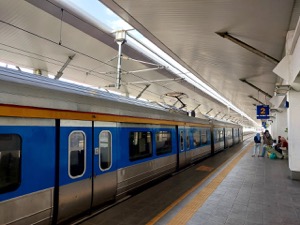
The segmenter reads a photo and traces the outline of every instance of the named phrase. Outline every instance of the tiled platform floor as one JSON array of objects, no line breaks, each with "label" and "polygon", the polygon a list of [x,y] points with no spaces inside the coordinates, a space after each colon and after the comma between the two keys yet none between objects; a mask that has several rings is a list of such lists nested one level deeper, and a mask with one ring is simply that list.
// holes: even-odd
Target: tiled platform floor
[{"label": "tiled platform floor", "polygon": [[289,180],[288,164],[288,160],[271,160],[268,158],[251,157],[251,151],[248,151],[235,167],[228,175],[200,209],[194,215],[188,223],[190,225],[219,225],[223,224],[230,225],[292,225],[300,225],[300,181]]},{"label": "tiled platform floor", "polygon": [[[221,183],[204,203],[193,215],[189,221],[182,223],[180,221],[169,223],[184,207],[188,203],[215,177],[219,175],[217,172],[183,199],[174,204],[181,197],[210,173],[209,170],[199,170],[199,168],[217,168],[234,154],[238,154],[242,148],[249,144],[249,140],[204,161],[199,164],[156,185],[118,205],[80,224],[89,225],[125,225],[154,224],[158,225],[173,224],[204,225],[217,225],[221,224],[232,225],[289,225],[300,224],[300,181],[289,180],[288,160],[271,160],[267,158],[263,158],[251,157],[252,149],[248,150],[246,154],[242,157]],[[167,208],[171,209],[165,215],[153,223],[148,223]]]}]

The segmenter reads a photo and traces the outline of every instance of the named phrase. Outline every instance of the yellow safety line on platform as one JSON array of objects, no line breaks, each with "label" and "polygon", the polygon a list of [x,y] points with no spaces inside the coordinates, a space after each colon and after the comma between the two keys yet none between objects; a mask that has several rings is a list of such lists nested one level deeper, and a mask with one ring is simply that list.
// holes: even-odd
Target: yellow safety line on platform
[{"label": "yellow safety line on platform", "polygon": [[[215,190],[223,180],[239,161],[246,153],[250,149],[252,148],[252,145],[249,145],[232,160],[226,168],[225,168],[205,187],[189,202],[187,203],[185,207],[181,209],[179,213],[174,216],[169,222],[168,225],[181,224],[186,224],[199,208],[204,204],[207,199]],[[218,170],[215,170],[205,178],[198,183],[179,198],[145,225],[153,225],[186,197],[191,193],[201,186],[206,180],[214,174]],[[223,166],[228,161],[226,161],[219,166],[219,167]]]}]

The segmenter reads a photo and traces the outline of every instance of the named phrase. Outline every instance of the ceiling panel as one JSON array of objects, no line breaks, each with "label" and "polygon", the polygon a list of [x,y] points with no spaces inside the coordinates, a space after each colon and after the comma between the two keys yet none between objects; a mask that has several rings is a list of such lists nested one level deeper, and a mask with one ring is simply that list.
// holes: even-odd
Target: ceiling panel
[{"label": "ceiling panel", "polygon": [[[272,71],[275,65],[220,36],[215,32],[226,32],[248,44],[280,60],[282,55],[286,34],[291,19],[291,27],[299,14],[299,1],[285,0],[278,1],[266,0],[184,0],[166,0],[162,1],[154,0],[114,0],[102,0],[105,4],[122,17],[149,39],[180,63],[186,66],[200,78],[253,118],[255,118],[255,107],[256,101],[248,97],[250,95],[267,104],[268,98],[239,79],[245,79],[266,92],[272,95],[277,77]],[[0,60],[24,67],[43,70],[47,73],[55,75],[67,60],[69,56],[76,55],[64,71],[63,78],[69,79],[114,91],[117,89],[106,86],[116,82],[117,60],[110,60],[117,55],[117,45],[112,34],[105,33],[100,27],[75,14],[71,9],[65,8],[63,15],[58,1],[34,0],[21,1],[17,0],[1,1],[0,14]],[[204,114],[213,109],[209,114],[213,116],[220,112],[218,118],[228,114],[239,117],[220,103],[198,90],[192,85],[184,81],[153,82],[142,96],[150,101],[163,102],[181,107],[175,98],[165,97],[166,93],[177,91],[184,92],[187,96],[181,100],[187,104],[187,110],[191,110],[202,104],[197,110],[198,115]],[[169,78],[177,78],[177,76],[164,69],[155,71],[122,75],[122,82],[121,91],[136,97],[145,87],[146,83],[138,84],[131,82],[144,81],[150,81]],[[123,59],[122,70],[127,71],[148,68],[143,64]],[[137,59],[152,61],[147,57],[124,44],[123,54]]]},{"label": "ceiling panel", "polygon": [[[197,73],[199,78],[205,80],[229,100],[250,115],[255,119],[255,101],[247,97],[250,95],[254,96],[264,103],[268,103],[269,98],[248,85],[239,80],[245,79],[272,96],[277,78],[272,71],[275,65],[232,42],[217,35],[216,32],[227,32],[234,37],[279,60],[281,59],[285,41],[285,37],[288,30],[291,17],[299,17],[298,2],[293,12],[294,0],[277,1],[269,0],[196,0],[167,0],[163,1],[155,0],[141,0],[137,1],[131,0],[103,0],[101,1],[126,20],[143,34],[179,61]],[[249,110],[249,102],[251,102]]]}]

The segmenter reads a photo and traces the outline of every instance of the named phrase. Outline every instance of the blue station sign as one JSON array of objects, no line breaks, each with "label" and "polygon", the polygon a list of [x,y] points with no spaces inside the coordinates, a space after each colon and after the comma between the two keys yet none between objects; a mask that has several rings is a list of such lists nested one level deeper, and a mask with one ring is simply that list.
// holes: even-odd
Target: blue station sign
[{"label": "blue station sign", "polygon": [[269,105],[257,105],[257,119],[269,119]]}]

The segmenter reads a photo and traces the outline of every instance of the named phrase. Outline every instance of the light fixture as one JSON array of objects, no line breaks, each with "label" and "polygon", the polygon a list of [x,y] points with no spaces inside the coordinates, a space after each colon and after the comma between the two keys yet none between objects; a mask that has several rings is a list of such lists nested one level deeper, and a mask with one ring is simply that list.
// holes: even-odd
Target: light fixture
[{"label": "light fixture", "polygon": [[124,44],[126,41],[126,31],[124,30],[118,30],[120,31],[116,31],[115,34],[115,40],[118,44],[121,43],[119,44]]}]

